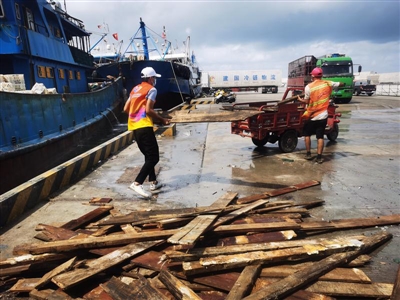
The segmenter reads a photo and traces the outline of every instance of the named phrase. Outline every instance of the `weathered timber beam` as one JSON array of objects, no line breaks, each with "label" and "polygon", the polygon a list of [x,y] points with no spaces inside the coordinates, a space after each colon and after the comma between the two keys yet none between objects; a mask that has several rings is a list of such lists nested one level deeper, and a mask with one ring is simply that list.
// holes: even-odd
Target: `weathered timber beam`
[{"label": "weathered timber beam", "polygon": [[[359,283],[337,282],[322,281],[318,281],[306,288],[306,291],[317,293],[321,293],[336,297],[354,297],[360,299],[370,298],[377,299],[389,299],[393,288],[393,284],[385,283],[378,283],[374,282],[370,283]],[[395,297],[390,299],[396,299]]]},{"label": "weathered timber beam", "polygon": [[186,275],[192,275],[199,274],[244,267],[250,264],[263,264],[285,260],[294,260],[329,255],[333,253],[342,252],[359,247],[361,243],[358,240],[352,245],[345,244],[343,245],[334,244],[328,245],[306,245],[299,247],[289,248],[277,250],[265,251],[253,251],[253,252],[229,255],[222,255],[211,257],[202,257],[199,261],[183,262],[182,265],[183,270]]},{"label": "weathered timber beam", "polygon": [[60,252],[66,252],[81,249],[89,249],[110,247],[127,245],[128,244],[144,241],[148,241],[166,238],[176,233],[176,229],[172,230],[168,230],[134,233],[100,237],[90,237],[82,239],[74,240],[56,241],[44,243],[38,243],[24,244],[14,247],[13,253],[17,255],[26,254],[36,254]]},{"label": "weathered timber beam", "polygon": [[144,211],[140,211],[126,215],[122,216],[117,216],[98,222],[98,225],[114,225],[129,224],[136,225],[155,222],[171,218],[190,217],[205,214],[219,213],[222,211],[229,211],[237,209],[241,207],[241,206],[230,205],[224,209],[217,207],[200,207],[192,208],[172,209],[160,210]]},{"label": "weathered timber beam", "polygon": [[67,272],[61,274],[56,276],[51,279],[53,283],[54,283],[62,289],[67,289],[91,277],[136,255],[160,243],[162,241],[148,241],[144,242],[140,242],[122,247],[121,248],[99,258],[86,263],[85,268],[80,268]]},{"label": "weathered timber beam", "polygon": [[171,293],[172,294],[173,294],[176,299],[182,299],[201,300],[201,299],[196,293],[174,276],[170,273],[168,271],[162,270],[159,275],[159,278]]},{"label": "weathered timber beam", "polygon": [[107,282],[99,285],[115,300],[125,300],[129,299],[142,300],[150,299],[165,300],[169,299],[157,290],[159,289],[153,287],[148,280],[144,277],[138,274],[138,279],[129,285],[123,282],[115,277],[113,277]]},{"label": "weathered timber beam", "polygon": [[113,209],[113,206],[102,206],[76,219],[70,221],[61,226],[61,228],[72,230],[82,227],[87,224],[94,221],[94,220],[104,216],[105,215],[107,215],[110,210]]},{"label": "weathered timber beam", "polygon": [[217,234],[230,234],[234,233],[241,234],[245,234],[249,232],[263,232],[272,231],[289,230],[293,230],[300,229],[300,225],[295,222],[273,222],[269,223],[264,223],[242,224],[226,225],[222,225],[214,229],[213,232]]},{"label": "weathered timber beam", "polygon": [[172,251],[168,250],[164,251],[165,256],[172,261],[189,261],[198,260],[201,258],[222,255],[230,255],[240,253],[249,253],[255,251],[268,251],[288,248],[299,247],[306,245],[323,245],[327,244],[348,245],[354,245],[358,241],[362,241],[366,236],[347,236],[349,237],[337,238],[302,239],[290,241],[274,242],[255,243],[240,245],[232,245],[211,247],[199,248],[195,248],[184,251]]},{"label": "weathered timber beam", "polygon": [[241,208],[231,212],[225,216],[221,217],[212,225],[210,229],[214,229],[223,224],[236,218],[241,215],[250,211],[255,208],[263,205],[269,202],[267,201],[269,200],[259,200],[255,202],[247,205]]},{"label": "weathered timber beam", "polygon": [[364,244],[357,250],[341,253],[336,253],[315,263],[311,266],[303,269],[281,280],[271,284],[255,293],[254,293],[243,299],[244,300],[278,299],[291,294],[302,287],[316,280],[320,277],[333,269],[354,259],[361,254],[368,251],[392,238],[392,235],[382,232],[367,238],[364,240]]},{"label": "weathered timber beam", "polygon": [[246,266],[235,283],[233,287],[230,291],[225,300],[240,300],[251,291],[252,288],[256,280],[259,275],[261,269],[261,265],[249,265],[251,266]]},{"label": "weathered timber beam", "polygon": [[215,113],[205,112],[181,111],[177,111],[172,114],[167,115],[166,117],[169,117],[171,123],[197,123],[220,122],[230,122],[244,120],[251,117],[265,113],[262,111],[220,111]]},{"label": "weathered timber beam", "polygon": [[395,225],[400,224],[400,215],[390,215],[386,216],[372,217],[367,218],[345,219],[341,219],[328,221],[310,222],[305,222],[301,223],[301,229],[304,231],[322,230],[343,229],[351,229],[371,227],[380,226],[391,225]]}]

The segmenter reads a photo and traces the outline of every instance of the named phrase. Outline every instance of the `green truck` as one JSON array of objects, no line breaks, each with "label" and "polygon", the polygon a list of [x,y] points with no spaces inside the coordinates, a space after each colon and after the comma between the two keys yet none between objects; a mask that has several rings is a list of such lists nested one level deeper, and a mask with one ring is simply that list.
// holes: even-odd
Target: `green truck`
[{"label": "green truck", "polygon": [[[288,74],[287,89],[282,99],[286,99],[287,94],[291,91],[293,95],[298,94],[303,92],[306,85],[311,82],[311,78],[310,73],[314,67],[321,67],[323,71],[323,79],[332,81],[345,83],[345,85],[333,90],[332,97],[337,103],[348,103],[351,101],[353,94],[353,88],[354,72],[352,59],[344,54],[335,53],[323,56],[317,58],[311,55],[302,57],[289,63]],[[358,72],[361,72],[361,66],[358,67]]]}]

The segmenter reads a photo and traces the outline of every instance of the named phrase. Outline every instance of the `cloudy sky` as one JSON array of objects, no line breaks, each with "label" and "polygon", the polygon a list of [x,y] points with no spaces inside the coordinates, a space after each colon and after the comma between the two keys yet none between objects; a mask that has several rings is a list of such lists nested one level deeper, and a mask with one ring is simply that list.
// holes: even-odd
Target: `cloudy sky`
[{"label": "cloudy sky", "polygon": [[[195,53],[198,64],[203,71],[281,69],[283,77],[287,77],[287,67],[289,62],[306,55],[319,56],[330,53],[345,53],[353,58],[353,63],[362,65],[364,71],[372,71],[380,73],[400,72],[400,0],[384,0],[372,1],[368,0],[304,1],[251,1],[196,0],[188,1],[160,1],[106,0],[59,0],[63,9],[65,2],[68,14],[83,21],[88,31],[99,33],[98,25],[108,25],[110,35],[107,39],[109,43],[116,42],[112,37],[112,33],[118,33],[119,41],[123,40],[122,52],[128,47],[129,40],[138,30],[140,17],[149,28],[160,35],[165,25],[167,38],[178,51],[183,49],[183,42],[190,35],[190,47]],[[97,34],[93,34],[92,44],[101,37]]]}]

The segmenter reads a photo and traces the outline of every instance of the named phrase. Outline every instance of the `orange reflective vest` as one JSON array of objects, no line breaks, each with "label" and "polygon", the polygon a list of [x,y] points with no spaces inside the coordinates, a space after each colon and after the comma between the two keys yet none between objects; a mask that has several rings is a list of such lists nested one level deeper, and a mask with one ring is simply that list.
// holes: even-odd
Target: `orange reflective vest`
[{"label": "orange reflective vest", "polygon": [[146,97],[148,93],[153,86],[146,82],[142,82],[142,83],[134,87],[131,92],[128,101],[130,101],[129,105],[128,114],[128,130],[135,130],[140,128],[149,127],[153,127],[153,122],[151,117],[146,114],[146,104],[147,100]]},{"label": "orange reflective vest", "polygon": [[308,85],[310,89],[310,99],[308,104],[307,109],[303,115],[304,119],[305,118],[311,119],[324,112],[328,110],[330,96],[332,92],[332,81],[316,80]]}]

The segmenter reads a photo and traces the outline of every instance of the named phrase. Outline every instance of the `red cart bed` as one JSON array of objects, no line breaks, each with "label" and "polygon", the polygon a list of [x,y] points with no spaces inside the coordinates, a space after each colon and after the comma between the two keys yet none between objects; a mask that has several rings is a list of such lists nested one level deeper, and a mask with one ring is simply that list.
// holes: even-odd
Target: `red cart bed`
[{"label": "red cart bed", "polygon": [[[272,102],[249,102],[245,103],[237,103],[233,105],[233,110],[257,110],[265,112],[242,121],[236,121],[231,123],[231,133],[239,135],[243,137],[250,137],[256,146],[264,146],[267,142],[272,143],[278,142],[279,147],[281,151],[286,153],[291,152],[296,148],[298,141],[298,137],[301,137],[304,123],[301,117],[305,110],[305,104],[297,102],[286,103]],[[329,116],[327,128],[325,132],[329,140],[333,141],[337,138],[339,129],[337,124],[341,121],[337,118],[341,115],[335,112],[337,106],[330,104],[328,111]]]}]

